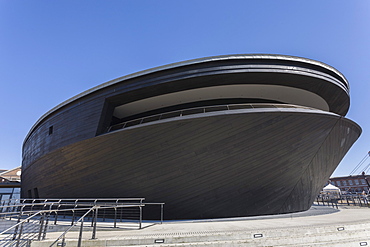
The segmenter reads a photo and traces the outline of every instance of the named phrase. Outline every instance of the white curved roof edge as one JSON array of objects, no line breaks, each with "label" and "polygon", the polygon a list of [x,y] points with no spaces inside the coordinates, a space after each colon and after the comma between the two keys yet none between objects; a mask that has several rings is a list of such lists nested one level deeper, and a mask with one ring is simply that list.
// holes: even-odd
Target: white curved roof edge
[{"label": "white curved roof edge", "polygon": [[242,59],[274,59],[291,61],[295,61],[307,63],[322,67],[331,71],[341,77],[346,84],[347,88],[349,86],[347,80],[342,73],[333,67],[324,63],[314,60],[301,57],[273,54],[235,54],[231,55],[224,55],[207,57],[195,59],[187,60],[180,62],[173,63],[152,68],[144,70],[127,75],[117,78],[101,84],[83,92],[71,98],[70,100],[79,98],[84,96],[90,93],[97,91],[101,89],[115,84],[119,82],[141,76],[160,71],[174,68],[194,64],[215,61],[227,60]]},{"label": "white curved roof edge", "polygon": [[348,82],[342,73],[333,67],[322,62],[306,58],[294,56],[287,55],[271,54],[233,54],[229,55],[220,55],[194,59],[173,63],[152,68],[144,70],[120,77],[101,84],[94,87],[72,97],[54,107],[40,117],[37,121],[31,128],[25,139],[26,142],[30,134],[39,123],[49,115],[59,109],[70,103],[87,95],[120,82],[126,80],[145,75],[152,73],[183,66],[200,63],[215,61],[229,60],[240,59],[269,59],[273,60],[276,59],[281,60],[302,62],[318,66],[323,67],[335,73],[342,78],[345,83],[349,88]]}]

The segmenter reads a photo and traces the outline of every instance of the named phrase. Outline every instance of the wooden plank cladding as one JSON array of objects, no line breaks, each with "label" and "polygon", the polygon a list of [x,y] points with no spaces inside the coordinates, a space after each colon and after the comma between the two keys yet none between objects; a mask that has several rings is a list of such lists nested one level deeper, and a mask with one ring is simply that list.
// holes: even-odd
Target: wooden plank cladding
[{"label": "wooden plank cladding", "polygon": [[[319,191],[346,153],[361,134],[361,127],[344,117],[349,107],[348,83],[342,74],[328,65],[308,59],[278,55],[262,55],[230,55],[192,60],[164,66],[122,77],[89,90],[59,105],[40,118],[31,129],[24,142],[23,149],[22,196],[27,197],[36,187],[40,198],[52,198],[145,197],[149,201],[165,202],[165,218],[172,219],[229,217],[295,212],[308,209]],[[153,212],[146,210],[147,218]]]}]

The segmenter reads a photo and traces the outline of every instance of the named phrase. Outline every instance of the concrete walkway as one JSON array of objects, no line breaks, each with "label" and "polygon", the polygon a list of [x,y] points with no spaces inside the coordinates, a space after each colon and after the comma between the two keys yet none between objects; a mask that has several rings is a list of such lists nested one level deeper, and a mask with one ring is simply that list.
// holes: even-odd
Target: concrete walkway
[{"label": "concrete walkway", "polygon": [[[119,228],[113,228],[101,226],[96,235],[97,240],[88,240],[91,236],[91,228],[84,231],[83,240],[83,246],[347,246],[370,246],[370,208],[342,207],[338,210],[322,206],[314,206],[308,211],[300,213],[272,216],[266,216],[209,220],[181,221],[166,221],[162,224],[152,224],[148,222],[144,224],[144,228],[139,230],[129,230],[123,226]],[[32,242],[32,246],[49,246],[62,232],[52,232],[47,234],[46,240],[38,242]],[[77,246],[78,231],[67,233],[66,246]]]}]

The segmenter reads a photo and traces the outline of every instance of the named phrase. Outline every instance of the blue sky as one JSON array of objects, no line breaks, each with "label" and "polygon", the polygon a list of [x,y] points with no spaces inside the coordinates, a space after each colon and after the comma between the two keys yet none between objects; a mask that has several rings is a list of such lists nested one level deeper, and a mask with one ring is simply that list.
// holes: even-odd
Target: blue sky
[{"label": "blue sky", "polygon": [[347,1],[337,0],[286,1],[282,0],[258,1],[172,0],[164,1],[116,0],[102,1],[89,0],[37,1],[0,0],[0,168],[8,169],[21,165],[21,151],[23,139],[37,119],[56,105],[73,96],[92,87],[118,77],[142,70],[174,62],[214,55],[251,53],[266,53],[292,55],[313,59],[329,64],[343,73],[350,83],[351,106],[347,117],[358,123],[363,129],[362,136],[352,148],[335,172],[336,176],[348,174],[357,165],[370,149],[369,103],[370,89],[370,0]]}]

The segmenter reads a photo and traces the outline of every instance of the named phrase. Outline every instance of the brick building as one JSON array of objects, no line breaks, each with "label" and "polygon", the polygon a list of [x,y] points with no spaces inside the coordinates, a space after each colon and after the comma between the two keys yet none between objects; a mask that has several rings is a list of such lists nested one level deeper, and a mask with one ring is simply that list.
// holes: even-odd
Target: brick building
[{"label": "brick building", "polygon": [[366,191],[364,192],[369,193],[369,191],[370,175],[367,175],[363,173],[363,174],[359,175],[355,175],[340,177],[336,177],[330,178],[330,180],[331,184],[335,185],[335,186],[340,188],[343,193],[343,191],[352,192],[361,192]]},{"label": "brick building", "polygon": [[9,170],[0,170],[0,200],[5,201],[3,200],[14,199],[19,199],[20,197],[21,177],[21,167],[17,167]]}]

